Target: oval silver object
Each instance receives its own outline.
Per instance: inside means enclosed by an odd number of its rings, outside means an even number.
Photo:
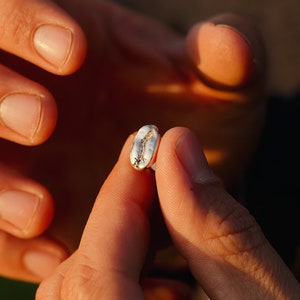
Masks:
[[[130,160],[131,164],[135,169],[140,170],[151,167],[155,161],[158,148],[160,140],[160,136],[158,130],[158,128],[154,125],[146,125],[141,127],[134,138],[130,154]]]

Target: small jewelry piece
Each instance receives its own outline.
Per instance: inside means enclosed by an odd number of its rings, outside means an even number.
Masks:
[[[134,138],[130,154],[130,160],[131,164],[134,168],[138,170],[142,170],[146,168],[150,168],[155,162],[158,148],[160,141],[160,137],[158,129],[155,125],[146,125],[141,127]]]

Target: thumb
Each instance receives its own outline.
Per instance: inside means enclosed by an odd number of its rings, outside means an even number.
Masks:
[[[291,299],[299,294],[299,286],[295,279],[265,238],[259,226],[246,209],[237,202],[223,189],[222,185],[209,168],[201,148],[194,134],[186,128],[173,128],[163,136],[157,157],[156,170],[157,187],[162,211],[171,236],[175,245],[188,262],[191,270],[208,295],[212,299]]]

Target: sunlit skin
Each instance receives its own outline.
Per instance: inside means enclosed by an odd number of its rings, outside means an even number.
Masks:
[[[127,136],[145,124],[155,124],[163,134],[170,127],[179,125],[189,127],[197,133],[211,166],[229,188],[237,181],[251,158],[261,132],[265,110],[265,99],[263,91],[263,50],[254,29],[241,19],[232,15],[221,16],[197,25],[185,36],[181,36],[165,26],[153,20],[108,3],[96,1],[56,1],[78,21],[86,35],[87,43],[87,55],[85,60],[85,39],[79,28],[74,25],[74,56],[63,68],[57,69],[34,54],[14,52],[9,44],[2,48],[33,62],[36,66],[8,54],[1,54],[3,64],[26,77],[22,77],[7,70],[7,86],[0,88],[0,96],[17,89],[29,91],[36,90],[45,95],[47,102],[40,129],[34,137],[29,140],[0,126],[0,135],[9,141],[1,140],[1,164],[39,182],[49,190],[55,200],[55,218],[49,232],[72,251],[76,248],[83,228],[99,188],[117,159],[121,147]],[[40,279],[25,273],[17,275],[6,266],[2,274],[36,281]],[[40,223],[27,237],[34,236],[46,229],[52,216],[49,211],[48,219]],[[70,22],[67,16],[55,8],[53,4],[33,1],[50,8],[54,15]],[[1,189],[7,188],[4,178],[9,171],[1,168]],[[42,144],[50,135],[56,124],[55,100],[57,105],[58,117],[56,128],[49,140]],[[16,235],[4,224],[0,223],[2,230]],[[36,183],[22,179],[36,190]],[[47,191],[47,205],[51,207],[51,197]],[[43,11],[38,10],[39,18],[43,18]],[[238,32],[239,28],[247,38]],[[9,181],[14,182],[14,174]]]
[[[197,139],[193,133],[186,128],[177,127],[169,130],[162,137],[157,156],[156,172],[137,172],[128,161],[129,153],[133,137],[129,137],[123,148],[116,164],[100,190],[82,236],[80,244],[76,252],[56,269],[54,273],[41,283],[36,296],[36,300],[77,299],[157,299],[167,300],[208,299],[200,297],[191,298],[191,292],[186,285],[174,280],[149,279],[146,273],[149,249],[153,249],[153,233],[151,236],[151,213],[155,203],[153,195],[157,189],[161,210],[170,236],[175,246],[186,259],[195,279],[213,300],[232,299],[297,300],[300,293],[300,285],[265,238],[260,228],[248,211],[228,194],[209,168]]]

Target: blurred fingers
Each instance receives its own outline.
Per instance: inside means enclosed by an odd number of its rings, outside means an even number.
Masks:
[[[38,237],[33,239],[23,240],[12,236],[4,232],[0,232],[0,275],[3,276],[19,280],[34,282],[39,282],[51,274],[63,260],[67,257],[68,253],[64,247],[50,238],[42,237]]]
[[[55,102],[51,94],[44,88],[38,84],[33,82],[0,65],[0,79],[3,83],[0,87],[0,137],[25,145],[36,145],[45,141],[52,133],[55,127],[57,119],[57,110]]]
[[[262,80],[262,76],[264,72],[265,59],[264,56],[264,49],[260,33],[254,25],[244,18],[231,14],[223,14],[193,26],[187,37],[186,44],[188,54],[198,70],[201,79],[207,84],[220,89],[241,89],[251,84],[253,80]]]
[[[9,170],[0,164],[0,230],[4,231],[14,236],[22,238],[28,238],[36,236],[40,234],[46,230],[52,221],[54,213],[54,204],[53,199],[49,192],[39,184],[29,179],[23,177]]]

